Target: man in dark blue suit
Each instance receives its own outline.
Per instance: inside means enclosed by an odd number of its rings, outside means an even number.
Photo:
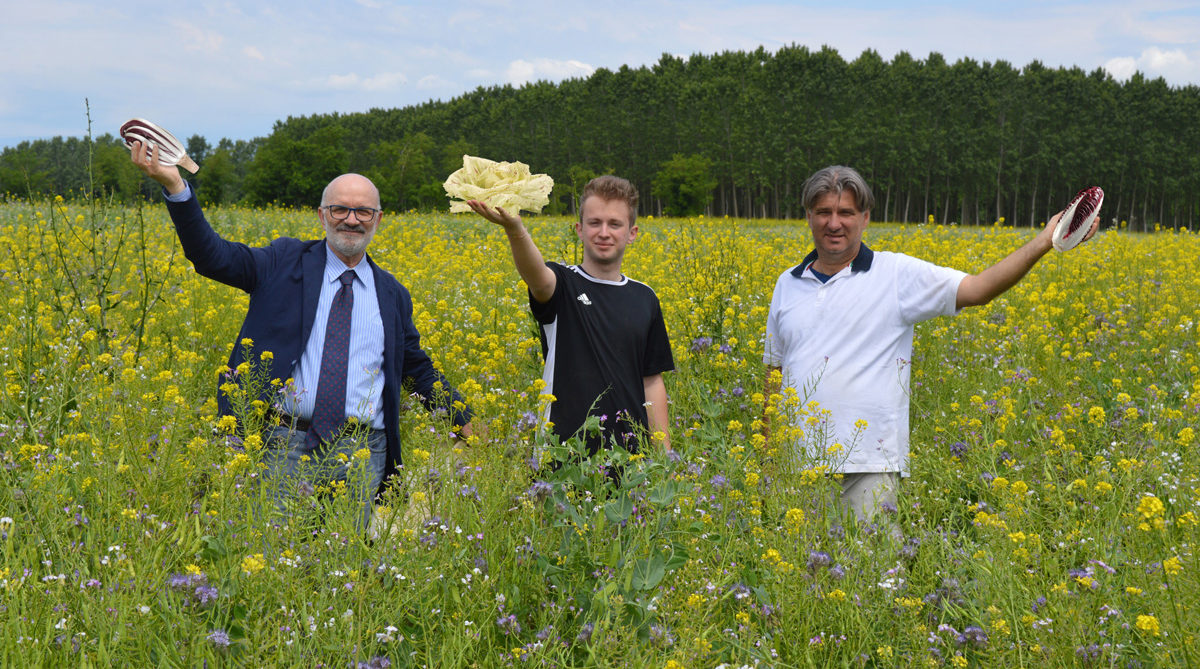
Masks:
[[[266,429],[264,459],[277,508],[284,512],[293,492],[331,481],[353,483],[353,493],[363,503],[362,521],[364,529],[371,516],[374,497],[388,473],[401,463],[398,417],[403,383],[408,381],[430,411],[445,412],[462,437],[470,434],[471,411],[421,349],[408,291],[391,274],[378,267],[365,252],[381,219],[379,190],[364,176],[349,173],[335,178],[324,190],[318,216],[326,234],[325,240],[276,239],[266,247],[252,247],[222,239],[207,223],[194,192],[175,167],[159,163],[158,148],[132,143],[131,161],[165,189],[168,209],[185,254],[199,274],[248,292],[251,300],[237,340],[233,348],[228,365],[232,371],[245,361],[269,365],[272,384],[260,397],[281,420]],[[228,395],[217,393],[222,414],[233,413]],[[358,460],[365,460],[365,476],[349,475]]]

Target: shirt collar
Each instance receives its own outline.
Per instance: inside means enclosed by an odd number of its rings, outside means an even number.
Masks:
[[[862,272],[869,271],[871,267],[874,253],[865,243],[862,243],[856,256],[850,266],[852,272]],[[814,249],[804,258],[802,262],[793,269],[791,273],[794,277],[800,278],[804,273],[818,257],[817,251]]]
[[[326,251],[325,280],[328,282],[336,282],[341,275],[348,269],[353,271],[360,282],[367,284],[367,276],[370,272],[369,265],[366,255],[352,268],[348,267],[328,246],[328,242],[326,240]]]

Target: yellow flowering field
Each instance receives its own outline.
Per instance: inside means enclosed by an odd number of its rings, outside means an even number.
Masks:
[[[845,521],[830,508],[828,463],[801,460],[789,441],[821,442],[820,409],[793,395],[763,397],[762,339],[773,281],[811,248],[803,222],[647,218],[627,257],[626,272],[656,289],[663,305],[678,370],[668,375],[674,455],[657,450],[571,458],[579,444],[539,445],[541,348],[502,233],[474,216],[386,214],[370,254],[410,288],[423,346],[472,405],[487,434],[455,446],[444,424],[415,407],[404,414],[405,467],[379,508],[377,534],[369,540],[354,529],[355,505],[338,486],[309,490],[288,520],[266,515],[259,480],[261,407],[245,405],[238,420],[216,417],[217,383],[247,304],[243,293],[198,277],[182,256],[164,207],[157,203],[131,208],[60,201],[0,204],[0,369],[0,591],[0,664],[172,666],[912,666],[1189,666],[1200,660],[1196,637],[1197,573],[1200,276],[1193,269],[1200,239],[1187,233],[1104,232],[1074,252],[1048,255],[1022,283],[990,305],[919,325],[912,374],[913,471],[885,520],[900,529]],[[871,225],[867,243],[973,272],[1028,240],[1029,229]],[[320,234],[314,211],[222,207],[208,213],[221,235],[255,246],[282,234],[307,238]],[[546,258],[575,263],[581,254],[569,219],[540,217],[529,225]],[[761,435],[763,407],[798,419],[767,441]],[[625,469],[620,485],[608,484],[603,465]],[[253,384],[257,368],[239,372]]]

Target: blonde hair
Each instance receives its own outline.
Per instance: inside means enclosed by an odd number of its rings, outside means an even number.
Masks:
[[[582,215],[584,203],[589,196],[596,196],[607,201],[621,201],[627,204],[630,213],[629,218],[630,227],[635,224],[639,197],[636,187],[626,179],[612,175],[604,175],[593,179],[586,184],[580,197],[579,204],[579,212],[582,221]]]

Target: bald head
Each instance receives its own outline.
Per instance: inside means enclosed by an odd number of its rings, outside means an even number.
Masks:
[[[320,205],[323,207],[331,203],[336,203],[340,197],[352,194],[368,198],[370,202],[369,206],[380,208],[380,198],[378,190],[369,179],[359,174],[347,173],[334,178],[326,187],[323,192]]]
[[[318,216],[325,232],[329,248],[349,267],[354,267],[363,257],[381,219],[379,192],[372,182],[364,176],[356,174],[344,174],[331,181],[324,190]]]

